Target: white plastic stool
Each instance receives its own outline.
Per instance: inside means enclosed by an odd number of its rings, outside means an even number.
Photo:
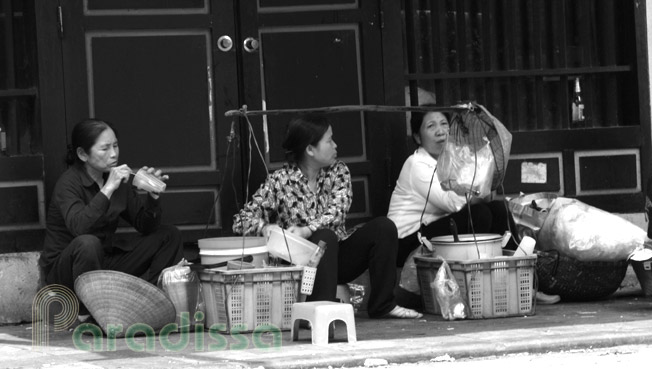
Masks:
[[[346,304],[328,301],[314,301],[308,302],[294,303],[292,313],[292,326],[291,331],[292,341],[298,340],[300,320],[307,320],[311,325],[311,335],[312,343],[318,345],[328,345],[331,330],[330,327],[335,320],[341,320],[346,324],[347,332],[347,339],[349,343],[353,343],[357,341],[353,306],[350,304]]]

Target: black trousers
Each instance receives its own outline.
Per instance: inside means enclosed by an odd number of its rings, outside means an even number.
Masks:
[[[150,234],[138,238],[124,247],[126,251],[115,247],[109,252],[105,251],[100,240],[96,237],[91,235],[82,235],[77,237],[65,248],[47,273],[46,278],[46,284],[62,284],[74,291],[74,281],[80,275],[86,272],[96,270],[115,270],[139,277],[151,283],[156,284],[161,271],[167,267],[177,264],[183,258],[183,250],[181,236],[177,228],[173,226],[161,225],[158,230]],[[88,314],[87,310],[80,302],[80,314]]]
[[[307,297],[307,301],[335,301],[337,285],[350,282],[369,269],[370,285],[369,297],[367,310],[370,317],[381,317],[391,311],[396,305],[393,292],[396,281],[396,260],[398,240],[396,227],[392,221],[385,217],[378,217],[366,223],[346,239],[339,242],[336,235],[333,231],[325,229],[318,230],[311,236],[310,240],[315,243],[322,241],[326,242],[327,246],[325,253],[318,266],[312,295]]]
[[[450,235],[450,219],[455,220],[459,234],[486,233],[503,234],[506,230],[510,230],[515,236],[516,232],[516,226],[512,217],[508,210],[505,202],[496,200],[490,202],[471,205],[471,210],[466,206],[458,212],[449,215],[423,227],[421,231],[423,236],[429,239],[437,236]],[[397,266],[402,267],[410,253],[420,245],[416,232],[399,240],[399,247],[397,261]],[[517,245],[512,238],[505,248],[515,250]]]

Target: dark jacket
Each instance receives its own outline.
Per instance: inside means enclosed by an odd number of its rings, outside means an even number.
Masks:
[[[100,190],[99,185],[90,177],[82,164],[74,164],[57,180],[48,211],[44,247],[40,260],[40,264],[47,273],[55,260],[74,238],[81,235],[94,235],[100,239],[105,250],[109,252],[114,248],[127,249],[127,245],[115,244],[113,239],[120,217],[142,234],[148,234],[156,230],[160,224],[161,216],[161,208],[158,200],[146,195],[146,200],[139,196],[129,183],[122,183],[109,199]],[[109,176],[107,172],[105,179]]]

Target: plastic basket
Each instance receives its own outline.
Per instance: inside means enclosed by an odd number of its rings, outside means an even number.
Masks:
[[[552,295],[559,295],[563,301],[590,301],[605,298],[618,290],[626,274],[629,263],[629,260],[607,261],[581,261],[563,254],[555,250],[537,251],[538,258],[536,265],[536,270],[538,278],[538,288],[541,292]]]
[[[318,269],[314,267],[310,267],[306,266],[304,269],[300,292],[305,295],[311,295],[312,293],[315,279],[317,270]]]
[[[291,326],[292,305],[298,300],[299,284],[302,278],[303,267],[277,267],[270,268],[239,270],[211,270],[201,271],[199,275],[202,285],[202,290],[206,306],[206,325],[218,331],[224,331],[228,333],[235,329],[239,332],[252,332],[260,325],[273,326],[281,330],[289,330]]]
[[[494,318],[516,316],[534,315],[536,297],[535,272],[536,254],[526,256],[506,256],[487,259],[460,261],[446,260],[470,308],[469,319],[475,319]],[[418,276],[425,313],[440,314],[441,312],[435,294],[435,290],[431,285],[442,262],[439,258],[415,256]]]

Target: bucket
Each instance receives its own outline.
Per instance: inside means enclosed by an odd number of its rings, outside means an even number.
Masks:
[[[631,264],[634,271],[640,284],[642,290],[643,296],[652,296],[652,258],[647,260],[639,261],[631,260]]]
[[[434,256],[440,256],[447,260],[472,260],[492,258],[502,256],[502,249],[507,243],[511,235],[507,233],[504,235],[485,233],[487,234],[463,234],[459,235],[459,241],[455,240],[453,235],[433,237],[430,241],[433,247]]]
[[[263,268],[263,261],[267,259],[268,255],[268,248],[265,246],[260,246],[258,247],[252,247],[243,249],[241,248],[212,250],[210,249],[200,249],[199,253],[202,264],[215,264],[226,261],[236,259],[245,255],[252,255],[253,259],[252,263],[257,268]]]

